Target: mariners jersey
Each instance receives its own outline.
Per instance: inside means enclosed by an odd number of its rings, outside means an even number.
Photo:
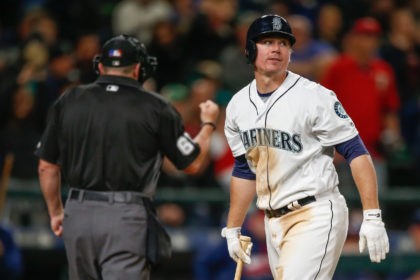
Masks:
[[[338,186],[338,176],[333,165],[334,149],[335,145],[353,138],[359,134],[353,122],[344,109],[334,93],[320,85],[289,71],[285,80],[277,90],[266,100],[262,100],[257,92],[255,80],[235,94],[227,106],[226,112],[225,133],[232,152],[235,157],[245,154],[251,169],[256,175],[257,207],[261,209],[276,209],[284,206],[295,200],[307,196],[319,194]]]

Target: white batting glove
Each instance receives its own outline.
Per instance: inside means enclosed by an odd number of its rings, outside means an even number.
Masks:
[[[363,217],[364,217],[359,234],[359,250],[361,254],[365,249],[367,247],[370,257],[370,261],[378,263],[385,259],[386,255],[389,251],[389,242],[385,227],[381,217],[381,209],[370,209],[363,211]]]
[[[241,244],[239,239],[240,235],[241,227],[237,227],[231,228],[224,227],[222,230],[221,235],[226,238],[227,242],[228,249],[230,257],[237,262],[240,258],[244,263],[250,264],[251,260],[250,255],[253,243],[249,241],[249,243],[245,249],[246,250],[242,249]]]

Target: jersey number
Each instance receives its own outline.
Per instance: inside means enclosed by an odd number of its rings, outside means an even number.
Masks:
[[[192,142],[191,141],[190,137],[188,137],[188,135],[183,134],[185,135],[179,137],[177,141],[177,147],[180,152],[184,155],[190,155],[194,149],[194,146]]]

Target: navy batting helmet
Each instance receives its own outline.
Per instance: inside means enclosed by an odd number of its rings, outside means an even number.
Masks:
[[[98,73],[98,66],[99,62],[108,67],[122,67],[138,63],[142,64],[141,65],[139,80],[142,83],[153,75],[156,69],[157,63],[157,58],[148,55],[145,45],[143,44],[135,37],[123,34],[110,39],[102,46],[102,54],[94,56],[93,62],[95,71]]]
[[[260,39],[265,36],[272,35],[276,35],[287,38],[292,46],[296,40],[292,33],[292,29],[286,20],[282,17],[278,15],[263,15],[255,20],[250,26],[247,33],[246,47],[245,52],[248,62],[249,63],[253,63],[256,57],[257,53],[256,42]]]

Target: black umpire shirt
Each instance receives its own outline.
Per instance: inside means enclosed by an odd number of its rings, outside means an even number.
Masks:
[[[36,149],[35,154],[43,160],[60,165],[63,176],[70,187],[102,191],[138,191],[153,196],[155,191],[160,172],[163,156],[167,156],[177,168],[184,169],[196,158],[199,152],[199,146],[185,133],[181,117],[177,111],[165,100],[157,94],[145,91],[137,81],[129,78],[114,76],[101,76],[91,84],[78,86],[67,90],[54,104],[50,109],[46,128]]]

